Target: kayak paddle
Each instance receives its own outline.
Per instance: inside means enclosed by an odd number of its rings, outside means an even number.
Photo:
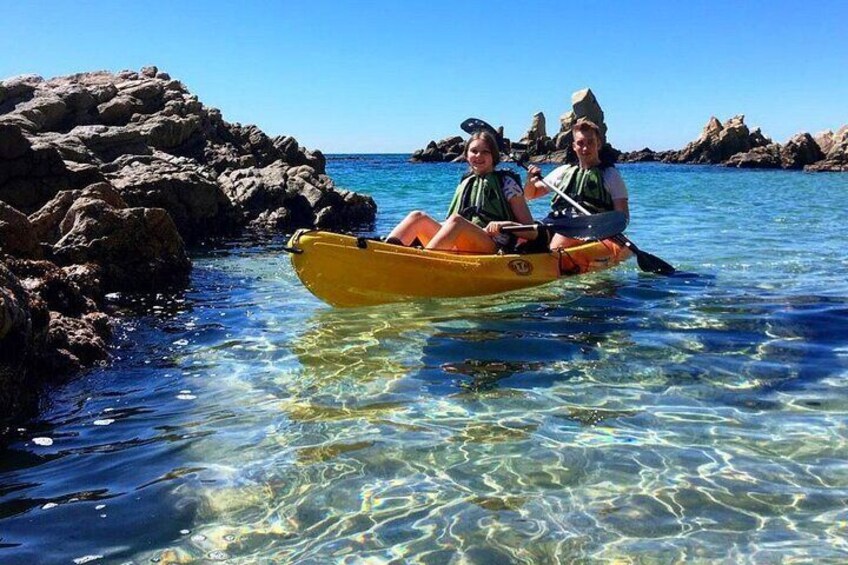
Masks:
[[[587,216],[559,217],[548,217],[534,224],[502,227],[501,231],[505,233],[542,229],[576,239],[606,239],[621,233],[626,227],[628,221],[624,213],[616,211],[611,211]]]
[[[627,237],[620,233],[611,238],[615,241],[628,248],[637,256],[637,264],[642,271],[669,276],[675,273],[675,268],[671,265],[658,257],[640,249]],[[488,123],[478,118],[467,118],[460,126],[463,131],[470,134],[481,129],[488,132],[496,139],[500,150],[511,157],[518,165],[528,171],[528,166],[524,160],[509,152],[501,135]],[[577,202],[563,191],[540,178],[545,187],[559,195],[584,216],[592,216],[591,212]]]

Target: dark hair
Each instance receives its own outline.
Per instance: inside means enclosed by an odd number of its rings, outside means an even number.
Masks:
[[[493,167],[500,163],[500,152],[497,141],[493,135],[490,132],[483,130],[473,132],[467,141],[462,152],[462,157],[467,160],[468,150],[472,142],[476,140],[483,140],[486,144],[492,155],[493,161]]]
[[[585,135],[588,131],[593,131],[600,146],[604,141],[599,126],[592,121],[586,118],[579,118],[572,128],[573,133],[579,131]]]
[[[577,120],[572,128],[572,132],[579,131],[585,135],[589,132],[594,132],[597,141],[599,145],[599,157],[601,164],[601,168],[606,168],[614,165],[617,161],[620,153],[605,141],[600,129],[596,123],[584,117]],[[576,161],[576,153],[574,157]]]

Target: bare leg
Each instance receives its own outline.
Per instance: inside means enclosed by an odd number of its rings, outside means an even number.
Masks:
[[[460,216],[452,215],[442,226],[426,246],[427,249],[451,250],[486,253],[494,253],[497,249],[496,244],[484,230]]]
[[[408,246],[417,238],[425,245],[428,243],[441,227],[441,224],[423,212],[417,210],[408,214],[391,232],[386,239],[395,238],[400,241],[403,245]]]
[[[560,248],[566,248],[573,247],[587,243],[584,241],[564,236],[560,234],[554,234],[551,240],[549,245],[549,249],[554,250]]]

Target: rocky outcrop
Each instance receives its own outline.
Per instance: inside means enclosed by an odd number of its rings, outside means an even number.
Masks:
[[[602,110],[593,92],[588,88],[573,92],[571,99],[572,109],[560,117],[560,131],[552,137],[548,137],[546,119],[543,112],[534,113],[529,128],[514,147],[505,135],[502,127],[497,129],[507,148],[516,147],[533,162],[551,162],[555,163],[576,162],[576,155],[572,147],[573,136],[572,129],[577,120],[584,117],[593,121],[599,125],[605,141],[607,128]],[[436,141],[430,141],[426,147],[415,151],[410,160],[414,162],[432,162],[461,161],[464,142],[463,137],[455,136]],[[602,161],[614,162],[620,152],[605,142],[601,150]]]
[[[704,164],[716,164],[724,162],[736,154],[750,151],[755,148],[767,146],[772,142],[762,134],[758,128],[751,132],[744,122],[744,115],[737,115],[722,125],[716,117],[711,117],[698,139],[690,143],[682,150],[668,158],[669,162]]]
[[[527,146],[526,152],[532,162],[571,163],[577,163],[577,156],[573,149],[572,144],[574,137],[572,130],[577,121],[582,118],[590,120],[597,124],[602,134],[602,147],[599,153],[603,162],[613,163],[617,160],[620,153],[606,139],[607,128],[604,113],[597,99],[591,89],[585,88],[572,93],[571,102],[572,109],[560,116],[560,129],[553,137],[549,137],[545,134],[544,127],[545,123],[543,114],[539,113],[534,116],[527,133],[522,140]]]
[[[103,275],[103,285],[106,290],[151,290],[186,282],[191,266],[175,224],[168,213],[163,208],[116,208],[100,198],[78,198],[69,208],[59,226],[61,237],[53,246],[53,256],[59,265],[73,265],[93,263],[101,267]]]
[[[36,237],[32,224],[26,216],[14,208],[0,201],[0,255],[6,254],[29,259],[40,259],[43,255],[39,241]]]
[[[310,165],[288,167],[280,162],[263,168],[255,167],[233,171],[222,176],[221,181],[225,191],[232,201],[237,202],[251,224],[259,228],[287,231],[302,227],[315,225],[327,229],[368,224],[374,216],[376,210],[372,199],[352,192],[335,190],[331,179],[325,175],[318,175]]]
[[[50,79],[29,75],[0,81],[0,351],[0,425],[34,407],[33,396],[45,383],[108,357],[109,313],[103,298],[106,292],[148,290],[186,283],[191,266],[184,244],[230,234],[246,226],[287,231],[300,227],[348,229],[372,225],[377,211],[372,198],[337,188],[325,172],[326,161],[321,151],[303,149],[292,136],[269,137],[256,126],[227,123],[217,109],[206,107],[179,82],[152,66],[137,72],[94,72]]]
[[[95,363],[106,360],[109,356],[107,344],[111,334],[111,319],[99,310],[102,291],[97,282],[97,269],[93,264],[61,269],[51,262],[17,259],[7,256],[0,263],[0,430],[15,418],[32,412],[37,406],[38,392],[44,384]]]
[[[738,115],[723,124],[715,117],[711,117],[698,138],[679,151],[654,152],[647,148],[639,151],[621,154],[620,160],[626,162],[662,161],[667,163],[718,164],[740,168],[803,170],[810,171],[839,171],[848,170],[846,154],[847,142],[840,149],[835,140],[840,137],[830,132],[819,133],[815,138],[808,133],[800,133],[792,137],[783,144],[773,142],[757,128],[750,132],[744,121],[744,116]],[[841,130],[843,143],[848,126]]]
[[[94,72],[50,79],[29,75],[0,81],[0,199],[27,214],[32,214],[62,190],[77,189],[108,179],[132,206],[164,208],[173,218],[183,238],[189,243],[235,231],[250,222],[250,217],[227,197],[218,178],[240,169],[263,168],[279,162],[289,167],[308,165],[313,176],[306,184],[329,191],[318,209],[311,210],[311,217],[327,216],[323,209],[328,201],[344,207],[350,200],[346,194],[319,177],[326,174],[323,153],[302,148],[294,138],[287,136],[269,137],[256,126],[226,123],[218,109],[206,107],[179,82],[152,66],[141,72]],[[364,209],[353,215],[340,209],[331,214],[336,218],[356,217],[356,226],[373,221],[374,215],[360,222]],[[279,207],[264,212],[281,215]]]
[[[631,152],[621,152],[618,159],[621,162],[629,162],[633,163],[640,162],[660,162],[668,160],[674,152],[670,151],[655,151],[647,147],[643,148],[643,149]]]
[[[430,141],[426,147],[415,151],[410,160],[413,162],[454,162],[461,161],[464,148],[465,140],[459,136],[451,136],[438,141]]]
[[[825,171],[834,172],[848,172],[848,125],[841,128],[834,134],[825,137],[824,144],[821,148],[825,154],[822,160],[806,166],[804,170],[819,172]]]

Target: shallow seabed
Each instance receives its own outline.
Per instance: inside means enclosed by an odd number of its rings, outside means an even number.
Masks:
[[[684,271],[671,279],[645,275],[631,262],[618,269],[525,292],[481,299],[427,302],[345,310],[328,308],[301,287],[277,241],[234,241],[221,249],[196,251],[192,287],[179,295],[116,298],[126,314],[118,333],[113,364],[89,372],[52,393],[40,419],[20,429],[0,459],[0,563],[208,563],[587,563],[770,562],[837,563],[848,561],[848,261],[842,224],[836,220],[848,197],[848,176],[653,165],[623,165],[633,204],[632,240]],[[409,164],[397,156],[335,156],[327,167],[339,185],[371,193],[380,207],[377,231],[383,233],[412,206],[441,215],[461,166]]]

